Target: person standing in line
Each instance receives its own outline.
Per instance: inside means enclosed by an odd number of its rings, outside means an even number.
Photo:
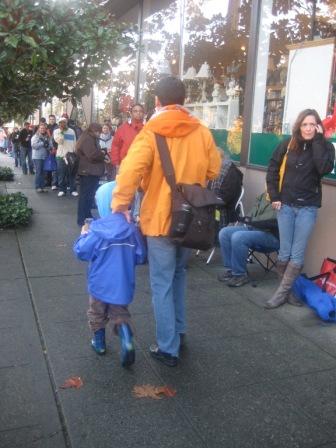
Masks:
[[[134,139],[138,134],[144,126],[143,122],[144,116],[144,108],[141,104],[137,104],[133,105],[131,109],[131,117],[129,122],[124,123],[119,127],[117,129],[113,138],[112,144],[109,156],[117,174],[121,162],[127,154],[128,151]]]
[[[4,126],[3,128],[3,123],[0,118],[0,152],[5,152],[5,148],[6,142],[5,142],[7,135],[6,137],[6,132]]]
[[[156,344],[149,346],[150,355],[156,360],[172,368],[177,365],[180,347],[183,342],[186,330],[185,311],[186,263],[191,250],[174,244],[168,236],[171,222],[171,191],[163,172],[154,134],[160,134],[166,138],[175,172],[176,183],[199,184],[205,186],[208,180],[216,178],[219,174],[221,159],[209,129],[205,126],[183,106],[185,98],[185,87],[182,81],[173,77],[168,77],[159,81],[156,87],[156,104],[158,111],[147,123],[135,139],[122,163],[116,180],[117,185],[113,193],[112,208],[113,212],[123,212],[129,220],[129,206],[140,183],[144,193],[140,213],[140,224],[143,234],[147,236],[148,256],[154,313],[156,324]]]
[[[34,173],[34,169],[32,157],[31,139],[33,135],[33,131],[30,127],[30,123],[25,121],[23,129],[20,132],[19,136],[20,146],[20,150],[21,166],[23,174],[27,175],[28,171],[27,166],[27,157],[28,159],[28,163],[29,173],[33,175]]]
[[[305,109],[298,116],[293,127],[291,139],[281,142],[275,150],[269,164],[266,178],[267,188],[273,208],[277,211],[277,216],[280,240],[280,246],[277,264],[277,271],[281,281],[279,286],[273,295],[265,304],[265,309],[274,309],[288,302],[293,305],[299,305],[291,292],[292,285],[300,273],[303,267],[305,250],[316,221],[318,210],[321,206],[322,191],[321,178],[333,170],[335,155],[333,145],[324,138],[322,121],[315,109]]]
[[[105,171],[105,162],[106,152],[100,148],[99,143],[100,134],[102,129],[100,124],[96,123],[91,123],[88,128],[88,129],[83,132],[76,145],[76,153],[79,159],[78,173],[80,181],[80,192],[78,204],[77,219],[77,223],[79,226],[83,226],[86,218],[92,218],[91,209],[94,202],[94,197],[99,184],[99,180]]]
[[[58,126],[56,122],[56,118],[54,114],[50,114],[48,118],[48,122],[47,129],[52,142],[53,147],[50,153],[50,156],[54,159],[55,163],[55,166],[57,166],[56,160],[57,144],[53,139],[53,134],[54,130],[58,128]],[[51,184],[51,190],[55,191],[58,187],[57,169],[52,171],[51,170],[51,174],[48,173],[48,183],[49,187]]]
[[[108,156],[108,153],[111,147],[113,138],[113,135],[110,128],[106,123],[102,127],[102,131],[100,135],[99,142],[100,147]],[[107,179],[110,181],[115,179],[115,170],[112,164],[108,162],[105,166],[105,170]]]
[[[6,153],[8,146],[8,141],[7,128],[2,126],[0,126],[0,151],[4,153]]]
[[[35,169],[35,187],[37,192],[40,193],[44,192],[45,183],[44,162],[52,148],[52,143],[47,131],[47,127],[44,123],[40,123],[37,132],[33,136],[31,141],[32,149],[32,157]]]
[[[58,128],[55,115],[51,114],[50,114],[48,118],[48,122],[47,129],[52,145],[52,150],[50,151],[50,155],[54,160],[55,161],[54,165],[57,166],[56,160],[57,144],[53,138],[54,130]],[[47,181],[47,185],[50,186],[51,184],[51,188],[54,192],[58,188],[57,169],[53,171],[49,171],[46,175]]]
[[[10,139],[12,143],[13,151],[14,153],[15,167],[17,167],[21,164],[20,161],[20,144],[19,135],[20,133],[18,127],[14,127],[13,131],[10,137]]]
[[[59,190],[58,197],[62,197],[66,195],[68,186],[72,196],[78,196],[75,184],[75,173],[70,170],[67,160],[67,153],[75,153],[76,137],[74,131],[67,126],[67,118],[61,117],[59,120],[59,127],[53,131],[53,138],[57,144],[57,152],[56,156],[57,168],[58,184]]]

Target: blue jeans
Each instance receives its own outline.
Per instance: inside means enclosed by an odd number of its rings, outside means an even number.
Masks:
[[[64,162],[63,158],[56,158],[57,164],[57,170],[58,184],[59,190],[64,192],[66,195],[67,189],[68,186],[69,188],[71,193],[76,190],[75,185],[75,175],[71,174],[68,168],[68,165]]]
[[[19,144],[15,143],[17,144],[13,144],[13,148],[15,163],[15,167],[21,166],[20,153],[20,148]]]
[[[86,176],[80,175],[80,185],[78,205],[77,214],[77,224],[81,226],[83,225],[86,218],[92,218],[91,210],[95,195],[97,189],[99,185],[99,176]]]
[[[58,185],[58,179],[57,170],[53,171],[52,172],[51,185],[57,187]]]
[[[35,187],[36,189],[40,188],[44,188],[45,184],[45,173],[43,168],[44,166],[44,160],[42,159],[33,159],[33,161],[35,169]]]
[[[172,243],[168,237],[147,237],[150,278],[152,293],[152,300],[156,325],[156,331],[157,343],[160,350],[173,356],[178,356],[180,343],[180,334],[186,332],[185,313],[186,265],[190,252],[190,249],[179,247]]]
[[[297,266],[303,266],[304,262],[304,256],[307,244],[315,224],[318,210],[317,207],[294,207],[283,204],[277,213],[277,217],[280,237],[280,248],[278,257],[279,261],[290,261]]]
[[[279,240],[271,233],[260,230],[256,230],[249,226],[228,226],[222,228],[219,233],[219,242],[224,266],[229,270],[231,270],[233,275],[243,275],[247,273],[246,267],[249,248],[255,250],[262,252],[271,252],[279,250]]]
[[[21,165],[23,174],[27,174],[27,164],[26,160],[28,157],[28,165],[30,174],[34,174],[34,168],[32,158],[32,150],[33,149],[22,146],[20,148],[20,153]]]

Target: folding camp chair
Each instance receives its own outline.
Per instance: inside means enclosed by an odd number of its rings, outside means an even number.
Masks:
[[[242,186],[240,195],[236,203],[235,208],[235,212],[237,216],[237,217],[242,216],[244,216],[244,209],[242,201],[242,199],[244,195],[244,187]],[[206,264],[209,264],[215,253],[216,247],[215,245],[211,250],[211,251],[206,261]],[[220,212],[219,209],[216,213],[218,222],[220,222]],[[199,255],[200,251],[201,250],[197,250],[196,255],[197,256]],[[228,224],[227,222],[226,225]]]
[[[266,252],[257,248],[253,249],[249,249],[248,256],[247,261],[248,259],[248,263],[253,263],[254,261],[258,263],[265,271],[266,272],[270,272],[276,265],[276,256],[271,254],[276,254],[277,256],[277,251],[270,252]]]

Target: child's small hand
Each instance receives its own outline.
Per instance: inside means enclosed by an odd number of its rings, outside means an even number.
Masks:
[[[89,230],[89,227],[87,223],[83,225],[81,229],[81,235],[87,234]]]

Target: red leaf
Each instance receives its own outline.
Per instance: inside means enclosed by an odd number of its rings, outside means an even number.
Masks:
[[[146,385],[142,385],[140,386],[134,386],[133,390],[133,394],[134,394],[136,398],[150,398],[158,400],[159,399],[163,398],[163,396],[168,397],[174,397],[176,394],[176,390],[172,388],[169,386],[160,386]]]
[[[83,386],[83,382],[81,378],[77,376],[74,376],[67,379],[62,386],[60,386],[61,389],[74,388],[78,389],[82,387]]]
[[[164,386],[159,388],[161,393],[167,397],[174,397],[176,394],[176,390],[169,386]]]

